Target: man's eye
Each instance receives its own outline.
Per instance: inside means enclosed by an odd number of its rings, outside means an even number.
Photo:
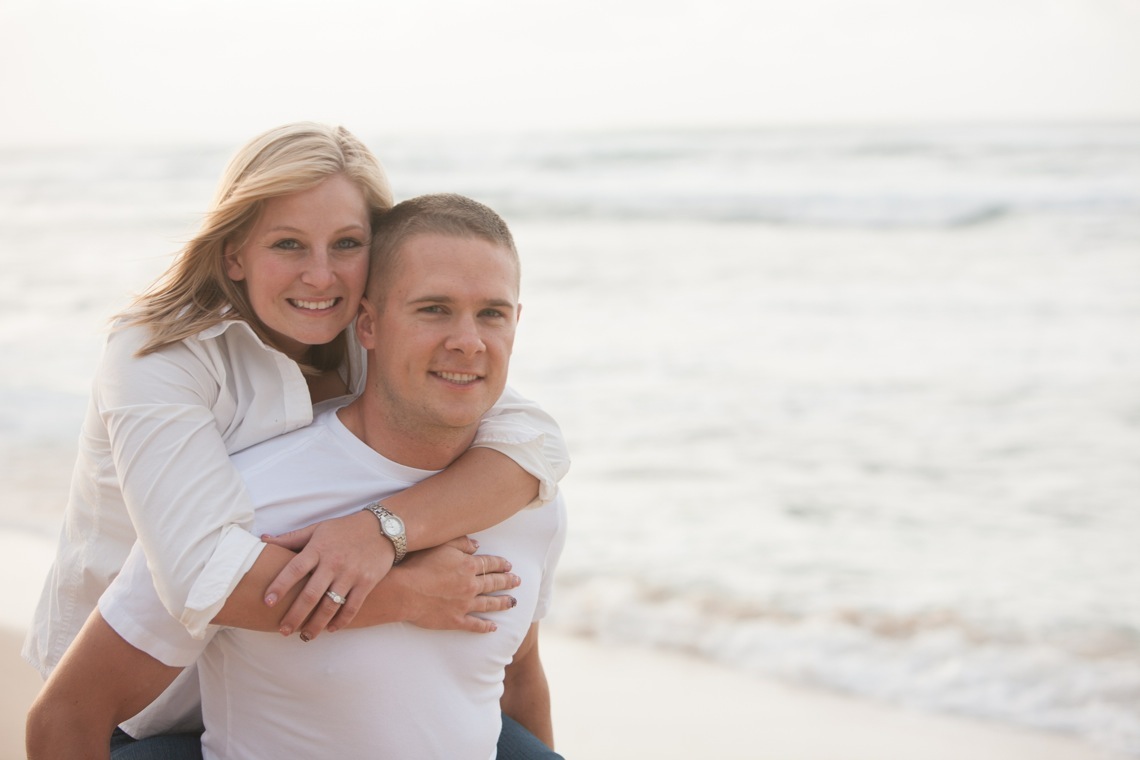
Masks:
[[[481,316],[495,318],[504,318],[505,316],[504,312],[500,310],[496,309],[486,309],[481,312]]]
[[[426,313],[439,314],[444,313],[443,307],[438,305],[427,306],[421,307],[420,311]]]

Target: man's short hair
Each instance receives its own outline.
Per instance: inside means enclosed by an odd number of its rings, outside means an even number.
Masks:
[[[478,238],[502,247],[507,253],[515,268],[517,288],[520,269],[519,258],[512,235],[505,221],[489,207],[465,196],[449,193],[425,195],[403,201],[381,215],[373,228],[368,294],[374,300],[383,293],[381,287],[398,262],[399,252],[408,239],[421,234],[435,234],[460,238]]]

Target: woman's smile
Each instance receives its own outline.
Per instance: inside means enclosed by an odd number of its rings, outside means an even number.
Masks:
[[[331,342],[356,316],[368,273],[370,232],[368,204],[361,190],[349,178],[337,173],[309,190],[267,200],[246,241],[237,250],[227,253],[226,266],[230,279],[244,282],[252,308],[276,343],[293,359],[304,362],[310,347]]]

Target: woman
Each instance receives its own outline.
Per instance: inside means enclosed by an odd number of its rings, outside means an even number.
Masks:
[[[242,612],[263,623],[270,612],[283,635],[300,629],[304,639],[348,624],[393,564],[402,538],[408,551],[432,547],[496,523],[536,499],[547,500],[568,463],[557,425],[533,405],[508,393],[481,427],[475,445],[446,472],[383,503],[404,521],[406,537],[385,538],[370,511],[333,520],[266,544],[246,531],[253,513],[229,454],[312,421],[312,405],[357,391],[362,380],[359,350],[348,328],[364,292],[372,218],[392,205],[386,178],[373,155],[345,129],[294,123],[251,140],[232,161],[199,233],[187,244],[164,277],[121,318],[109,338],[83,428],[60,547],[23,652],[47,677],[80,629],[137,538],[165,607],[193,632],[201,632],[226,608],[220,621],[239,625]],[[441,578],[464,566],[472,576],[504,567],[500,557],[475,562],[454,545],[437,550],[438,563],[418,570]],[[490,631],[489,622],[449,613],[439,626]],[[493,610],[503,597],[475,599],[467,593],[466,609]],[[290,601],[285,615],[243,602],[254,594],[270,607]],[[505,587],[510,577],[484,578],[474,593]],[[283,563],[287,550],[303,547],[298,555]]]

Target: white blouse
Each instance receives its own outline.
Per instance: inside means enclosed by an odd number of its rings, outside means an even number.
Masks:
[[[79,440],[78,453],[56,559],[48,575],[22,655],[46,677],[50,673],[124,563],[134,541],[139,540],[163,605],[195,636],[201,636],[258,554],[262,543],[245,528],[252,524],[253,510],[241,478],[228,459],[231,453],[312,423],[313,411],[307,384],[296,362],[262,342],[246,322],[232,319],[140,358],[136,354],[149,336],[147,327],[124,328],[109,335]],[[508,389],[481,423],[474,445],[493,448],[512,458],[540,481],[540,503],[554,498],[558,481],[570,467],[568,454],[557,423],[536,405]],[[354,354],[348,386],[361,388],[363,358]]]

